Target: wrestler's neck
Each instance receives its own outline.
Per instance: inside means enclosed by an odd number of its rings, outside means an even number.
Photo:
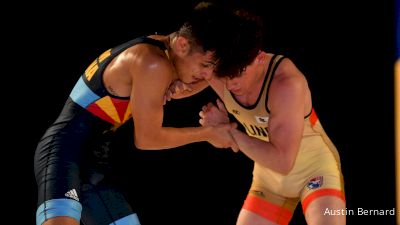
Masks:
[[[176,58],[172,45],[173,47],[173,42],[174,42],[177,36],[176,32],[175,32],[168,35],[160,35],[156,34],[147,36],[149,37],[156,40],[163,42],[166,48],[166,51],[168,59],[173,64],[174,74],[174,79],[178,79],[179,78],[175,70],[175,56]]]
[[[156,34],[147,36],[149,37],[156,40],[163,42],[165,46],[169,53],[171,50],[172,41],[176,35],[175,33],[172,33],[168,35],[160,35]]]
[[[245,76],[244,79],[248,79],[245,83],[249,82],[248,83],[240,93],[236,94],[234,94],[235,98],[242,104],[248,106],[254,105],[256,102],[259,96],[262,89],[266,73],[265,72],[268,66],[266,63],[258,63],[260,64],[255,64],[248,66],[245,72],[247,74],[242,74]]]

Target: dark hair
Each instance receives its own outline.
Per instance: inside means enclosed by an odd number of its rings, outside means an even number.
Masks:
[[[262,33],[263,29],[261,20],[258,16],[251,14],[243,9],[236,10],[227,6],[222,6],[215,3],[207,2],[199,2],[189,17],[176,34],[183,36],[189,40],[193,48],[203,51],[214,51],[214,59],[217,63],[215,69],[216,75],[221,77],[225,76],[234,77],[240,75],[244,68],[252,62],[262,47]]]
[[[262,50],[263,42],[263,26],[261,18],[244,10],[238,10],[235,12],[236,18],[236,30],[226,40],[219,50],[216,54],[219,60],[215,70],[216,76],[223,77],[228,77],[232,78],[240,75],[245,69],[245,67],[252,63],[258,53]]]
[[[205,52],[208,51],[214,51],[226,40],[224,39],[230,37],[227,35],[234,27],[234,19],[235,15],[233,11],[229,8],[220,6],[220,5],[210,2],[199,2],[194,8],[194,9],[185,22],[178,31],[177,34],[186,38],[189,40],[193,48],[198,49]]]

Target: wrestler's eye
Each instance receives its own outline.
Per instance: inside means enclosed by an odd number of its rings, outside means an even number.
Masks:
[[[201,63],[201,65],[200,63],[201,67],[206,68],[212,68],[215,66],[213,64],[209,63]]]

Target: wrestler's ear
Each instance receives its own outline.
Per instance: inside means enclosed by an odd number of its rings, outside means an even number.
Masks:
[[[260,51],[259,51],[257,55],[255,60],[259,63],[263,63],[262,64],[265,62],[266,58],[266,54],[264,52]]]
[[[175,43],[176,50],[176,54],[177,54],[182,57],[183,56],[187,56],[190,51],[190,44],[188,39],[184,37],[180,36],[178,36]]]

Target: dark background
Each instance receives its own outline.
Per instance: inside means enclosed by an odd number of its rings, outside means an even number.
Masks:
[[[357,1],[348,2],[343,0],[313,3],[278,1],[225,1],[238,4],[262,16],[266,26],[266,51],[288,55],[294,61],[307,77],[313,96],[314,106],[325,129],[337,147],[341,156],[348,209],[391,209],[395,207],[393,76],[394,54],[394,3],[390,1],[371,2]],[[94,58],[105,50],[143,34],[167,34],[175,30],[196,1],[172,1],[119,2],[76,4],[66,1],[58,1],[54,3],[15,3],[13,8],[3,8],[13,12],[8,18],[2,17],[5,57],[10,60],[3,61],[5,82],[3,83],[5,104],[4,108],[7,131],[4,164],[8,164],[5,174],[9,175],[3,186],[15,191],[8,200],[10,212],[18,214],[11,219],[18,224],[34,224],[36,207],[36,188],[33,171],[33,156],[36,145],[45,130],[57,116],[77,79]],[[131,159],[124,158],[120,165],[126,173],[121,172],[129,198],[137,208],[142,225],[165,224],[234,224],[251,182],[252,162],[241,153],[236,154],[228,150],[215,149],[206,143],[197,143],[166,151],[130,151]],[[187,99],[170,102],[166,107],[166,125],[181,126],[197,126],[198,112],[203,105],[217,96],[210,90],[206,90],[197,96]],[[348,224],[395,224],[395,216],[348,216]],[[114,147],[120,151],[128,151],[130,144],[130,128],[129,124],[121,128],[120,143]],[[305,224],[301,211],[297,211],[291,224]]]

